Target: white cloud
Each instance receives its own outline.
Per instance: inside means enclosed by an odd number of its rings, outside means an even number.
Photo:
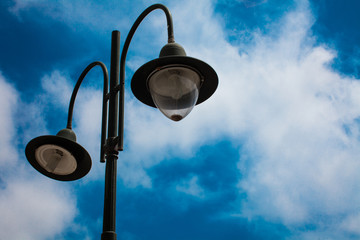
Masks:
[[[226,40],[226,35],[213,11],[213,3],[209,1],[190,1],[171,3],[175,26],[175,37],[185,48],[189,55],[201,58],[212,65],[218,73],[220,80],[219,88],[212,98],[194,109],[187,118],[176,124],[166,119],[158,112],[133,101],[127,92],[125,151],[120,153],[119,174],[128,186],[138,186],[151,187],[151,180],[145,171],[169,156],[193,156],[200,146],[217,141],[223,137],[231,138],[236,143],[242,143],[239,167],[243,177],[239,183],[239,192],[244,193],[247,199],[239,199],[239,212],[250,219],[260,217],[272,222],[281,223],[294,230],[309,224],[318,228],[313,232],[302,233],[305,238],[344,236],[347,232],[358,236],[359,195],[360,175],[359,146],[360,80],[340,75],[329,67],[331,62],[336,56],[334,51],[317,42],[310,30],[314,20],[307,1],[299,1],[296,10],[288,13],[277,23],[273,23],[271,34],[253,33],[253,42],[246,46],[232,46]],[[99,98],[99,92],[90,92],[91,98],[79,104],[80,114],[76,119],[79,131],[78,136],[84,139],[84,145],[95,150],[99,137],[100,121],[91,116],[99,116],[99,102],[92,97]],[[190,194],[202,194],[195,177],[177,188]]]
[[[8,166],[12,166],[16,165],[16,150],[14,142],[12,141],[16,135],[16,132],[14,124],[13,117],[16,111],[15,105],[18,97],[17,93],[14,89],[10,84],[6,82],[0,71],[0,101],[1,105],[0,112],[0,123],[1,121],[0,128],[0,151],[1,155],[0,162],[0,171],[2,174],[6,174],[6,171],[1,170]]]
[[[236,1],[230,0],[220,0],[217,2],[222,2],[223,4],[227,4],[231,5],[229,4],[235,5],[235,3],[240,3],[244,4],[244,6],[248,8],[257,6],[268,2],[268,0],[234,0]]]
[[[55,70],[49,75],[47,75],[47,74],[42,77],[41,82],[42,87],[45,91],[45,95],[41,97],[44,102],[44,105],[48,104],[49,105],[53,105],[56,107],[62,107],[62,109],[67,109],[72,91],[73,87],[68,82],[69,77],[65,74]]]
[[[214,96],[208,101],[194,110],[191,116],[197,120],[193,125],[197,135],[185,138],[191,143],[200,139],[210,141],[217,136],[227,135],[238,141],[246,142],[241,149],[242,155],[238,166],[244,177],[239,184],[239,190],[247,195],[247,199],[242,200],[241,216],[262,217],[270,221],[282,223],[289,227],[294,227],[312,224],[320,228],[324,223],[320,215],[330,219],[351,214],[358,209],[359,195],[358,191],[360,163],[358,157],[360,152],[359,141],[359,128],[357,119],[360,115],[360,85],[357,79],[341,76],[329,67],[332,60],[335,56],[333,51],[324,46],[316,44],[316,40],[311,33],[311,27],[314,20],[306,1],[301,1],[295,11],[287,13],[279,23],[274,23],[272,32],[268,35],[254,33],[254,42],[249,46],[234,47],[228,44],[224,39],[224,33],[212,15],[209,5],[204,6],[206,2],[198,1],[186,10],[175,11],[181,15],[174,18],[189,19],[180,29],[188,39],[185,43],[189,55],[202,56],[217,70],[220,78],[220,85]],[[322,231],[329,232],[331,228],[341,232],[341,228],[332,225]],[[190,43],[192,34],[198,38],[195,43]],[[206,31],[199,31],[195,29],[199,26]],[[213,129],[214,133],[208,130]]]
[[[360,195],[357,190],[360,186],[359,176],[360,162],[358,157],[360,152],[358,119],[360,115],[360,85],[359,80],[337,74],[330,66],[331,62],[336,56],[335,51],[317,42],[311,31],[314,20],[307,1],[299,1],[296,9],[285,14],[280,22],[274,23],[270,35],[254,33],[253,42],[248,46],[231,46],[225,39],[225,33],[214,16],[212,5],[209,1],[189,1],[186,10],[182,7],[184,3],[171,5],[176,26],[176,37],[190,55],[199,57],[210,63],[219,74],[220,84],[214,96],[206,102],[195,108],[188,118],[176,125],[161,120],[151,111],[143,112],[143,107],[131,104],[128,130],[130,134],[130,145],[141,146],[140,157],[150,153],[141,166],[148,167],[161,161],[163,155],[153,159],[155,152],[175,148],[180,152],[186,151],[191,155],[202,145],[224,136],[230,136],[234,141],[246,143],[241,148],[242,156],[239,162],[239,168],[244,177],[240,180],[239,191],[245,193],[248,198],[242,200],[241,216],[254,217],[262,217],[272,222],[282,223],[291,228],[311,224],[322,230],[316,233],[323,237],[330,233],[342,236],[343,228],[338,226],[339,221],[349,221],[349,230],[353,234],[359,234],[350,227],[357,221],[347,219],[348,215],[358,214]],[[333,224],[325,224],[323,217],[327,219],[339,219]]]
[[[176,189],[179,193],[180,192],[199,198],[201,198],[200,199],[205,197],[205,193],[203,188],[199,185],[198,180],[198,176],[192,176],[192,177],[186,180],[183,180],[183,181],[176,185]]]
[[[0,219],[0,237],[3,239],[47,239],[61,233],[67,227],[71,224],[76,212],[75,205],[68,200],[74,197],[68,193],[69,191],[52,183],[37,179],[38,180],[21,179],[19,180],[11,179],[5,189],[1,189],[0,202],[0,208],[2,215]]]
[[[43,176],[31,175],[35,172],[24,158],[24,149],[16,149],[17,144],[23,145],[21,138],[29,136],[31,121],[37,121],[42,122],[40,115],[37,112],[33,114],[34,104],[29,103],[25,104],[21,102],[19,94],[6,80],[3,76],[0,76],[0,87],[1,91],[0,98],[1,106],[0,147],[0,167],[1,171],[0,184],[0,239],[48,239],[59,234],[71,224],[76,214],[76,199],[67,187],[62,186],[61,183],[48,180]],[[19,115],[27,118],[27,122],[22,119],[18,120]],[[20,108],[25,106],[29,107],[21,109],[25,112],[19,114]],[[21,125],[24,132],[20,132],[17,128]],[[37,103],[37,107],[41,108]]]
[[[351,234],[353,234],[360,235],[360,227],[359,229],[360,223],[360,214],[358,213],[356,214],[352,214],[354,215],[349,214],[349,216],[347,216],[341,224],[340,227],[344,228],[343,229]]]
[[[239,167],[244,177],[239,184],[240,190],[248,197],[242,201],[241,215],[251,218],[260,216],[270,221],[283,223],[289,227],[304,226],[304,224],[313,224],[318,227],[324,224],[323,219],[341,218],[358,211],[360,196],[358,192],[360,163],[358,156],[360,152],[358,118],[360,114],[360,84],[358,80],[339,75],[328,66],[334,57],[333,52],[322,46],[316,46],[311,35],[311,27],[312,17],[307,7],[299,6],[296,11],[288,13],[281,21],[278,37],[272,38],[260,35],[255,38],[254,46],[248,49],[246,54],[230,59],[227,64],[238,66],[232,72],[221,77],[223,84],[218,103],[226,107],[223,125],[229,126],[227,130],[234,138],[246,139],[242,151]],[[335,223],[323,231],[342,231]],[[219,65],[220,74],[223,66]],[[355,230],[352,234],[359,234]]]

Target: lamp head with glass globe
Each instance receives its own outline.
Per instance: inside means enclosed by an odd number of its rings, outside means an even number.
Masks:
[[[156,107],[168,118],[175,121],[179,121],[188,115],[196,104],[198,104],[209,98],[215,91],[218,84],[218,80],[216,72],[206,63],[200,60],[186,56],[185,51],[182,46],[176,43],[167,43],[161,50],[158,58],[147,63],[142,66],[135,72],[131,82],[131,87],[134,94],[140,101],[152,107]]]

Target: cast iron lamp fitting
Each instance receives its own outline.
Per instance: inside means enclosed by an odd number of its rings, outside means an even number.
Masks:
[[[86,67],[80,76],[74,88],[70,101],[68,113],[67,127],[58,132],[56,136],[48,135],[35,138],[28,143],[25,150],[26,157],[31,165],[41,173],[50,178],[62,181],[71,181],[84,177],[91,169],[91,158],[87,151],[76,142],[76,136],[72,128],[72,118],[75,99],[80,85],[87,74],[94,66],[100,66],[103,72],[104,83],[103,92],[102,121],[100,155],[100,162],[106,162],[104,209],[102,240],[115,240],[116,178],[118,151],[123,151],[124,115],[124,99],[125,61],[130,42],[137,28],[143,19],[153,10],[160,9],[165,13],[167,21],[168,37],[168,43],[161,49],[159,57],[143,65],[135,72],[131,81],[131,88],[135,97],[143,103],[152,107],[156,107],[167,117],[175,121],[179,121],[188,115],[195,105],[202,103],[214,93],[218,84],[218,78],[216,72],[206,63],[200,60],[186,56],[185,50],[174,40],[172,17],[167,7],[161,4],[155,4],[145,9],[137,19],[130,30],[125,42],[120,57],[120,31],[112,31],[111,52],[110,77],[109,82],[107,67],[101,62],[93,62]]]

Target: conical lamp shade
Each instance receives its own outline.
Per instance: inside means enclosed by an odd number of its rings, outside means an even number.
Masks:
[[[25,151],[26,156],[30,164],[41,173],[50,178],[62,181],[70,181],[79,179],[86,175],[91,170],[91,158],[87,151],[80,145],[71,139],[61,136],[64,130],[61,130],[56,137],[51,135],[36,137],[27,144]]]

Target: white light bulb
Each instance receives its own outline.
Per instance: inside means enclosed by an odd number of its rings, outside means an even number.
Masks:
[[[77,163],[74,157],[70,152],[63,148],[57,145],[45,144],[37,148],[35,152],[35,157],[37,161],[40,165],[42,167],[47,171],[54,174],[59,175],[67,175],[73,173],[77,167]]]

